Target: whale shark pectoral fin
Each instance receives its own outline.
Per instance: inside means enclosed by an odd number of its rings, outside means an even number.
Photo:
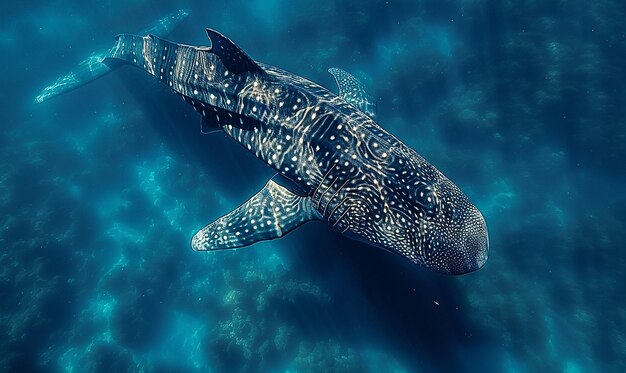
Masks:
[[[376,102],[373,96],[367,93],[362,83],[353,76],[342,69],[336,68],[330,68],[328,71],[335,79],[339,89],[339,96],[372,118],[376,115]]]
[[[216,54],[229,71],[234,73],[255,72],[265,74],[265,71],[255,62],[240,48],[228,38],[216,31],[209,28],[205,29],[212,45],[208,52]]]
[[[209,122],[206,117],[201,117],[201,124],[200,128],[202,134],[208,134],[216,132],[221,131],[221,128],[212,123]]]
[[[297,195],[272,180],[270,180],[259,192],[241,206],[198,231],[194,236],[191,243],[193,250],[204,251],[230,249],[247,246],[263,240],[269,240],[281,237],[306,222],[312,220],[319,219],[319,214],[311,206],[310,198]]]

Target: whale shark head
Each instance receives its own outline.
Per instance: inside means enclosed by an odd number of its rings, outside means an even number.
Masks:
[[[484,217],[459,188],[434,167],[419,157],[417,165],[407,167],[404,161],[404,167],[392,167],[393,171],[374,182],[376,192],[359,202],[356,206],[367,206],[368,213],[358,223],[352,220],[350,229],[346,230],[345,234],[354,239],[364,241],[405,257],[413,262],[440,273],[452,275],[459,275],[475,271],[484,265],[488,257],[489,243],[487,228]]]
[[[458,275],[476,271],[484,265],[488,257],[489,243],[486,221],[481,213],[460,190],[456,185],[444,177],[418,191],[412,195],[407,204],[418,210],[417,218],[412,224],[422,227],[419,231],[419,246],[415,248],[419,263],[437,272],[447,274]],[[408,204],[413,201],[413,205]]]

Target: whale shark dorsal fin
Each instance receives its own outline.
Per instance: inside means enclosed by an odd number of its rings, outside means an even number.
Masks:
[[[376,103],[374,97],[367,93],[362,83],[353,76],[342,69],[336,68],[330,68],[328,71],[335,79],[339,89],[339,96],[372,118],[374,118],[376,114]]]
[[[281,237],[306,222],[320,218],[319,213],[312,208],[310,198],[297,195],[271,179],[259,192],[241,206],[198,231],[194,236],[191,243],[194,250],[201,251],[232,249],[247,246],[263,240],[269,240]]]
[[[255,72],[264,74],[266,72],[240,48],[228,38],[216,31],[209,28],[206,29],[208,37],[211,42],[211,47],[208,51],[217,55],[228,70],[234,73]]]

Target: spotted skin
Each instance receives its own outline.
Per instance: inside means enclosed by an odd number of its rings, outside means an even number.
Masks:
[[[310,199],[301,197],[292,193],[287,189],[271,179],[264,188],[249,200],[227,215],[216,220],[192,238],[192,246],[204,250],[208,244],[211,250],[230,249],[249,245],[259,241],[281,237],[298,226],[308,221],[319,218],[315,210],[310,208]]]
[[[445,274],[463,274],[480,268],[487,260],[488,240],[486,224],[480,212],[450,180],[413,150],[382,128],[372,119],[374,106],[358,81],[342,70],[330,69],[340,87],[339,97],[313,82],[275,67],[255,62],[227,38],[212,30],[208,30],[212,48],[181,45],[152,36],[120,35],[108,59],[130,63],[146,71],[174,90],[203,117],[204,125],[219,128],[275,170],[281,178],[272,180],[256,195],[237,209],[203,228],[191,240],[195,250],[216,250],[246,246],[259,241],[280,237],[307,221],[320,219],[347,236],[396,253],[413,262]]]

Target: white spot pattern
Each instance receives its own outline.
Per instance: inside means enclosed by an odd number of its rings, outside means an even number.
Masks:
[[[355,78],[339,69],[330,71],[337,80],[343,100],[337,98],[319,85],[274,67],[258,64],[265,72],[230,72],[218,57],[209,50],[175,44],[151,36],[143,37],[122,36],[111,56],[136,64],[171,87],[205,117],[205,121],[220,128],[300,188],[302,197],[271,181],[255,196],[239,208],[201,230],[193,239],[194,249],[207,250],[245,246],[263,239],[277,238],[309,219],[321,218],[343,233],[395,251],[412,261],[445,273],[462,273],[479,268],[486,259],[488,246],[486,226],[482,215],[453,183],[415,152],[375,123],[369,110],[371,101]],[[223,47],[230,53],[228,63],[236,62],[238,52],[231,47]]]

